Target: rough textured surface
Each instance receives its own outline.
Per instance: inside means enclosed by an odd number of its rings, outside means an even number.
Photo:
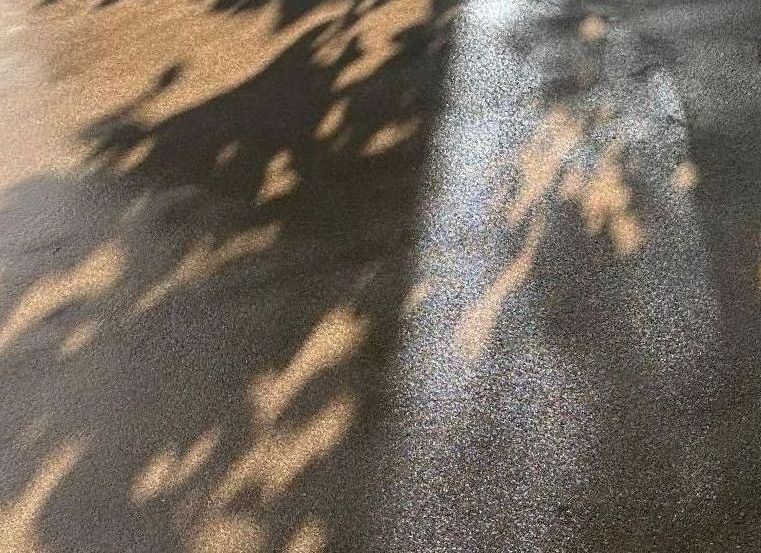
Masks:
[[[444,114],[433,139],[429,188],[413,278],[428,283],[429,294],[407,318],[396,390],[398,436],[383,444],[391,459],[388,502],[377,550],[494,551],[702,551],[755,550],[761,547],[758,457],[758,192],[758,141],[750,136],[758,118],[758,44],[749,44],[761,15],[757,3],[590,4],[470,1],[456,27]],[[713,88],[719,79],[728,84],[724,94]]]
[[[0,7],[0,551],[753,551],[761,549],[759,319],[761,218],[759,112],[761,6],[754,0],[635,0],[624,2],[449,0],[134,2],[130,0],[7,2]]]

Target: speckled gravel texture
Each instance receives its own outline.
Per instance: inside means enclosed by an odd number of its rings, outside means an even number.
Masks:
[[[761,552],[761,104],[761,3],[757,0],[208,0],[45,0],[0,0],[0,553],[497,552]]]
[[[424,223],[416,249],[417,277],[431,291],[406,320],[395,391],[396,430],[384,445],[390,453],[385,507],[380,513],[378,551],[761,551],[761,473],[759,469],[759,294],[757,276],[759,228],[759,86],[758,5],[753,2],[591,3],[475,0],[467,4],[456,27],[445,110],[432,143]],[[566,179],[580,174],[581,190],[568,192]]]

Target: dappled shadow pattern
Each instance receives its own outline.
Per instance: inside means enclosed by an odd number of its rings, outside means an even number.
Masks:
[[[169,63],[141,93],[81,131],[90,147],[89,174],[31,179],[3,192],[0,225],[1,276],[0,351],[4,358],[2,442],[14,444],[2,452],[2,544],[17,550],[161,550],[366,551],[369,518],[389,537],[449,536],[458,548],[466,537],[480,547],[557,550],[758,550],[759,490],[759,291],[759,156],[757,79],[743,70],[757,61],[758,6],[736,1],[738,12],[722,11],[720,1],[627,2],[552,2],[556,16],[503,38],[506,47],[541,70],[530,97],[494,105],[518,111],[522,127],[503,129],[510,152],[473,176],[463,194],[445,207],[489,209],[486,226],[458,220],[472,235],[438,250],[414,272],[408,257],[416,238],[421,161],[438,106],[454,2],[434,2],[422,17],[399,24],[404,2],[358,2],[324,19],[310,20],[325,2],[281,2],[274,27],[294,33],[286,47],[233,87],[156,118],[150,110],[185,84],[191,66]],[[388,426],[422,451],[423,471],[399,462],[382,495],[409,499],[398,513],[374,501],[377,462],[378,421],[385,418],[390,358],[417,346],[446,362],[412,367],[408,383],[427,372],[446,395],[439,404],[419,402],[412,415],[437,423],[453,412],[452,428],[428,425],[428,442],[394,419]],[[275,4],[242,1],[211,3],[208,17],[246,17]],[[411,330],[399,349],[399,319],[442,307],[418,336]],[[468,282],[412,281],[436,261],[438,271],[479,277]],[[655,17],[642,9],[688,9],[689,18]],[[407,516],[428,500],[436,517]],[[726,19],[745,10],[745,27]],[[434,449],[449,438],[457,450]]]
[[[754,400],[761,385],[757,372],[761,318],[756,270],[761,252],[757,238],[761,222],[761,196],[755,185],[761,142],[749,131],[758,125],[759,105],[741,76],[753,62],[753,48],[745,48],[761,18],[761,12],[749,4],[711,11],[711,2],[694,2],[691,19],[659,26],[634,7],[600,6],[597,13],[576,12],[547,24],[556,40],[574,39],[581,47],[568,46],[544,85],[543,118],[561,131],[536,130],[541,148],[528,139],[517,163],[523,180],[507,209],[507,220],[515,222],[516,212],[542,219],[543,237],[533,260],[531,288],[540,300],[533,306],[549,350],[560,352],[566,378],[582,386],[571,384],[563,400],[548,398],[544,417],[551,422],[565,409],[590,410],[601,423],[587,426],[577,439],[595,444],[583,455],[582,497],[557,494],[557,511],[551,527],[581,550],[705,550],[758,547],[757,522],[761,512],[759,467],[749,460],[761,454],[758,426],[761,414]],[[707,28],[721,30],[705,41],[706,54],[676,55]],[[561,432],[558,459],[544,458],[549,475],[567,469]],[[720,67],[706,52],[735,51],[737,65]],[[724,106],[721,80],[730,85],[736,106]],[[507,321],[497,323],[494,336],[514,332]],[[738,13],[746,12],[747,28],[737,22]],[[674,3],[681,10],[691,3]]]
[[[291,0],[293,1],[280,2],[278,8],[278,27],[283,28],[310,14],[310,12],[317,10],[323,2],[310,0]],[[226,14],[238,14],[267,8],[271,4],[270,0],[211,0],[206,2],[209,13]],[[353,2],[348,11],[350,16],[356,18],[366,11],[368,7],[378,8],[383,4],[387,3],[391,0],[370,0]],[[124,0],[99,0],[92,5],[97,9],[106,8],[120,3]],[[41,0],[37,8],[44,9],[60,2],[61,0]]]
[[[185,66],[170,64],[144,92],[82,131],[81,138],[92,146],[84,175],[33,178],[3,191],[0,249],[4,262],[0,310],[3,375],[3,443],[14,444],[2,452],[2,546],[50,550],[179,551],[354,551],[364,549],[370,482],[365,449],[378,413],[387,360],[394,348],[398,315],[407,291],[407,252],[413,233],[423,147],[435,111],[454,1],[418,3],[357,2],[328,20],[309,24],[261,70],[236,86],[159,120],[144,118],[145,109],[184,82]],[[283,2],[284,20],[299,20],[322,2]],[[373,16],[382,31],[363,36],[358,26]]]
[[[732,10],[714,9],[716,2],[662,3],[667,14],[639,10],[636,2],[580,6],[575,2],[553,2],[547,17],[522,27],[531,15],[496,9],[474,16],[473,33],[503,20],[506,49],[491,48],[498,32],[469,40],[452,58],[463,66],[451,80],[459,88],[447,110],[435,174],[440,196],[430,203],[446,208],[431,213],[418,276],[422,297],[412,315],[403,353],[408,364],[400,394],[399,439],[389,441],[398,461],[387,485],[394,510],[384,523],[399,550],[418,550],[433,542],[442,550],[598,551],[758,549],[761,475],[756,459],[761,451],[758,362],[760,322],[758,272],[761,215],[756,175],[761,144],[753,134],[758,122],[758,72],[749,69],[755,53],[751,35],[761,19],[757,4],[738,2]],[[702,50],[692,51],[694,36],[705,36]],[[721,91],[721,81],[731,86],[731,101]],[[450,144],[468,144],[462,152]]]

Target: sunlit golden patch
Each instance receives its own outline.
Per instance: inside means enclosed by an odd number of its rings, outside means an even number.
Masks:
[[[565,200],[569,200],[578,197],[582,192],[585,184],[583,171],[578,167],[572,166],[564,173],[559,190],[560,197]]]
[[[277,419],[290,402],[307,384],[323,372],[338,365],[350,356],[365,339],[368,331],[369,323],[367,319],[356,314],[348,307],[339,307],[328,313],[313,331],[285,369],[276,373],[272,373],[254,380],[250,388],[250,396],[257,413],[269,420]]]
[[[625,211],[630,197],[627,189],[617,186],[615,182],[604,180],[593,180],[587,194],[584,198],[582,208],[587,229],[590,234],[597,235],[604,229],[606,223],[618,214]]]
[[[315,137],[319,140],[326,140],[336,135],[344,123],[346,119],[349,103],[348,98],[343,98],[334,103],[324,117],[318,126],[315,132]]]
[[[387,152],[396,146],[412,138],[416,132],[419,126],[419,120],[415,119],[409,121],[392,123],[385,126],[372,135],[363,148],[362,154],[366,156],[376,156]]]
[[[623,172],[618,159],[622,148],[620,144],[609,145],[603,153],[583,192],[574,194],[581,202],[581,211],[587,231],[593,235],[597,235],[607,228],[612,243],[618,254],[629,255],[639,250],[644,242],[644,232],[636,218],[628,211],[631,200],[631,194],[624,181]]]
[[[623,213],[613,218],[609,223],[609,234],[616,252],[620,255],[624,256],[632,254],[640,250],[644,242],[644,233],[639,223],[635,217],[628,213]]]
[[[355,410],[355,401],[345,393],[333,398],[330,403],[313,416],[304,426],[292,431],[277,433],[272,431],[264,433],[262,437],[244,456],[234,463],[212,496],[213,504],[226,505],[245,489],[254,488],[259,490],[265,503],[281,495],[308,466],[326,457],[343,439],[351,427]]]
[[[286,150],[282,150],[273,157],[268,164],[264,172],[263,179],[256,197],[256,204],[263,204],[286,196],[294,190],[299,180],[298,175],[292,166],[293,160],[290,151]]]
[[[677,191],[684,192],[694,189],[699,179],[697,166],[691,161],[684,161],[677,166],[672,177],[672,184]]]
[[[132,311],[133,315],[141,314],[155,306],[168,295],[180,287],[210,276],[227,264],[237,259],[262,252],[272,246],[279,235],[281,227],[279,223],[272,223],[265,228],[255,228],[241,233],[231,238],[216,249],[212,247],[212,239],[208,236],[204,238],[187,254],[183,258],[172,273],[151,288],[140,297]]]
[[[125,262],[123,248],[116,240],[103,245],[94,251],[76,267],[58,276],[47,277],[31,285],[22,296],[0,329],[0,352],[23,332],[63,306],[81,299],[97,297],[111,288],[124,271]]]
[[[539,125],[529,141],[523,148],[520,155],[519,163],[522,179],[516,199],[508,207],[508,220],[513,224],[519,223],[538,199],[542,197],[557,176],[564,158],[582,137],[582,128],[578,121],[564,108],[556,107],[551,110]]]
[[[617,153],[609,148],[602,156],[591,177],[584,197],[582,201],[582,210],[588,231],[593,234],[597,234],[602,231],[607,220],[613,216],[625,211],[630,201],[630,194],[623,181],[622,170],[617,159]]]
[[[226,553],[243,551],[255,553],[263,551],[266,535],[262,526],[250,516],[238,515],[231,513],[215,513],[209,516],[195,532],[190,548],[193,553]]]
[[[596,14],[593,13],[588,15],[583,19],[578,28],[577,34],[580,40],[587,43],[595,42],[601,39],[605,33],[605,22],[603,18]]]
[[[69,442],[61,445],[43,461],[41,466],[19,496],[5,503],[0,506],[0,552],[30,552],[45,551],[45,547],[37,533],[38,520],[48,498],[81,458],[85,450],[83,442]]]
[[[537,218],[532,220],[522,249],[510,263],[499,273],[494,281],[479,299],[466,309],[456,325],[454,333],[454,342],[457,350],[464,358],[473,359],[480,354],[490,337],[493,328],[497,320],[503,301],[508,294],[516,290],[528,277],[535,259],[544,229],[544,218]]]
[[[67,128],[82,128],[98,116],[119,109],[124,99],[138,97],[155,84],[156,76],[173,64],[182,63],[182,78],[149,98],[139,107],[147,125],[151,126],[227,92],[263,72],[308,33],[324,24],[339,21],[351,6],[347,0],[339,0],[315,3],[307,12],[292,20],[283,21],[283,11],[290,10],[280,1],[264,1],[255,9],[239,11],[232,17],[230,10],[219,13],[211,10],[211,1],[164,0],[160,2],[136,2],[120,1],[103,10],[85,10],[86,2],[50,2],[44,12],[46,17],[35,17],[29,33],[40,36],[33,49],[44,65],[52,69],[55,97],[59,100],[54,109],[56,118],[65,122]],[[86,90],[87,94],[71,94],[72,91]],[[98,87],[88,86],[97,81]],[[55,10],[62,11],[50,17]]]
[[[314,62],[323,68],[327,68],[338,62],[341,57],[351,45],[354,34],[347,32],[335,32],[340,30],[332,26],[326,33],[326,38],[317,42],[317,48],[314,55]]]
[[[366,79],[378,71],[382,66],[399,53],[399,45],[396,38],[406,29],[425,23],[430,15],[430,5],[426,2],[411,2],[407,0],[392,0],[381,4],[365,14],[351,31],[351,36],[359,39],[361,54],[360,58],[346,66],[339,75],[334,85],[334,91],[337,92]]]
[[[371,9],[375,6],[377,0],[360,0],[357,4],[354,10],[356,14],[362,15],[366,14]]]
[[[145,139],[132,146],[129,150],[122,153],[118,159],[114,160],[116,167],[121,171],[127,172],[132,171],[139,167],[146,159],[152,150],[154,145],[152,139]]]
[[[160,495],[180,486],[196,474],[209,458],[219,442],[221,436],[219,430],[211,430],[200,436],[190,447],[185,455],[180,455],[173,449],[163,451],[155,456],[134,479],[131,489],[131,499],[137,504],[144,504]]]
[[[324,550],[326,546],[326,532],[325,523],[314,517],[309,517],[304,519],[288,541],[284,549],[284,553],[318,553]]]
[[[83,348],[90,343],[97,333],[98,325],[97,321],[87,321],[79,324],[74,328],[64,340],[60,348],[61,354],[65,356],[72,355]]]

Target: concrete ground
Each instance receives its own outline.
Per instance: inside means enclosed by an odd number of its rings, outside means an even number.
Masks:
[[[761,551],[760,327],[761,262],[760,5],[754,0],[506,1],[490,0],[165,0],[0,0],[0,551],[285,551]]]

